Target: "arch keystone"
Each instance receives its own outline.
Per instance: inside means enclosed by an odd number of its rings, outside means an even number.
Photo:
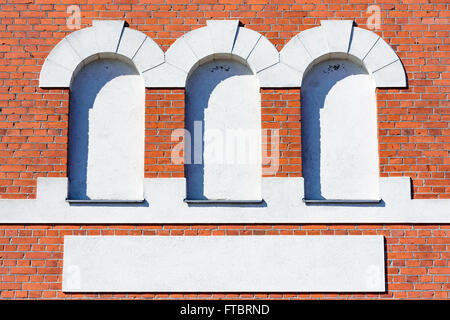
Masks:
[[[322,20],[321,23],[322,28],[326,36],[327,41],[330,52],[340,52],[347,53],[349,49],[349,45],[351,40],[351,36],[353,27],[353,20]]]
[[[93,20],[93,28],[95,36],[99,51],[104,53],[108,52],[112,53],[116,53],[124,27],[125,23],[124,21],[114,20]]]
[[[239,20],[208,20],[207,25],[211,38],[213,44],[214,52],[217,54],[229,53],[231,54],[239,25]]]

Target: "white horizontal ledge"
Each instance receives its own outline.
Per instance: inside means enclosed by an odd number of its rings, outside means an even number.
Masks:
[[[259,200],[233,200],[213,199],[204,199],[206,200],[198,199],[199,200],[193,199],[184,199],[184,202],[188,204],[208,205],[213,204],[234,205],[232,204],[243,205],[249,204],[247,205],[257,204],[261,204],[265,201],[263,199]]]
[[[349,199],[307,199],[303,198],[302,200],[307,204],[376,204],[381,203],[382,199],[353,199],[355,200]]]
[[[109,204],[107,203],[114,204],[138,204],[143,203],[147,200],[143,199],[131,200],[118,200],[98,199],[66,199],[65,201],[72,204],[87,204],[85,205],[94,204]]]
[[[90,205],[75,205],[66,202],[67,192],[67,178],[37,178],[37,200],[0,200],[0,223],[5,224],[58,223],[81,224],[200,224],[269,223],[274,224],[347,223],[351,224],[364,223],[450,223],[450,199],[411,199],[411,179],[406,177],[394,177],[392,178],[380,178],[380,196],[383,201],[379,204],[345,204],[310,205],[302,201],[304,197],[304,184],[302,178],[262,178],[262,196],[265,204],[253,205],[190,205],[182,201],[186,198],[186,180],[182,178],[152,178],[144,179],[144,197],[148,203],[139,205],[135,204],[117,203]]]
[[[384,240],[381,236],[189,236],[64,236],[63,292],[381,292],[385,292],[384,257]]]

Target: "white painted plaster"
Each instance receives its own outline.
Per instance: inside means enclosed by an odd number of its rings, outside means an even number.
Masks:
[[[134,56],[133,61],[139,71],[140,70],[145,71],[163,63],[164,61],[164,54],[157,44],[151,39],[147,37],[142,44]]]
[[[287,87],[300,87],[301,83],[302,75],[296,70],[283,63],[278,63],[274,65],[259,72],[258,73],[259,82],[261,87],[269,87],[267,88],[276,87],[284,88]]]
[[[257,79],[247,67],[233,60],[215,60],[199,66],[189,77],[186,92],[186,128],[191,134],[194,145],[191,150],[202,147],[195,143],[200,138],[203,145],[203,163],[196,164],[195,155],[190,160],[191,164],[186,165],[188,199],[214,199],[247,200],[261,199],[261,178],[262,174],[261,155],[261,119],[259,85]],[[196,137],[198,131],[195,127],[196,120],[201,126],[204,134],[198,133],[200,137]]]
[[[145,86],[147,87],[164,88],[162,87],[180,88],[184,88],[188,74],[184,71],[166,62],[151,69],[144,72],[143,74],[145,81]]]
[[[206,26],[202,28],[196,29],[190,32],[186,33],[183,37],[185,41],[194,53],[196,57],[199,61],[199,63],[205,62],[204,59],[208,59],[213,56],[215,51],[213,45],[211,38],[210,31]]]
[[[166,51],[165,58],[167,62],[173,65],[187,73],[188,73],[196,66],[198,62],[198,58],[197,58],[192,50],[186,42],[183,37],[182,37],[175,41],[175,43]]]
[[[280,53],[280,58],[281,62],[286,64],[292,67],[302,74],[307,68],[313,60],[312,58],[298,37],[299,36],[295,36],[288,42]]]
[[[222,54],[227,53],[231,53],[233,48],[234,43],[236,36],[237,30],[239,26],[239,20],[207,20],[207,30],[209,31],[215,53]]]
[[[135,200],[142,200],[143,196],[145,99],[144,82],[138,72],[133,66],[116,59],[99,59],[85,66],[79,72],[72,83],[71,90],[69,126],[69,146],[68,169],[70,183],[69,188],[69,199]]]
[[[148,203],[144,204],[112,204],[70,205],[64,200],[67,194],[68,178],[37,178],[37,200],[0,200],[0,223],[7,224],[40,223],[99,224],[152,224],[179,223],[183,224],[196,223],[296,223],[349,223],[353,224],[362,223],[450,223],[450,199],[429,200],[411,199],[411,180],[406,177],[394,177],[390,178],[380,178],[380,191],[382,202],[378,204],[363,205],[359,204],[338,204],[307,205],[301,200],[304,196],[304,185],[303,178],[262,178],[262,196],[265,202],[260,205],[189,205],[183,202],[186,196],[186,178],[174,178],[144,179],[144,196]]]
[[[70,292],[381,292],[385,291],[383,236],[245,236],[236,237],[214,236],[201,237],[197,236],[65,236],[64,243],[63,292]]]
[[[81,59],[84,60],[100,52],[100,49],[96,39],[95,31],[93,27],[82,29],[67,35],[65,39],[69,42],[72,47],[76,52]]]
[[[234,44],[232,53],[237,56],[241,57],[246,60],[254,48],[258,41],[262,36],[262,35],[257,32],[247,28],[239,27],[237,33],[236,40]]]
[[[124,27],[124,21],[116,20],[104,20],[106,21],[98,20],[93,20],[93,28],[95,36],[95,39],[98,45],[98,51],[103,52],[116,53]]]
[[[380,69],[373,73],[374,78],[377,84],[377,87],[383,88],[396,87],[406,87],[407,85],[405,71],[402,64],[400,60],[396,60],[396,61]]]
[[[362,61],[373,47],[380,37],[375,33],[369,30],[364,29],[356,27],[354,27],[353,30],[351,43],[349,53],[357,58]]]
[[[375,84],[372,78],[365,69],[349,60],[333,59],[324,61],[314,66],[304,77],[301,96],[302,112],[302,154],[303,176],[305,180],[305,199],[379,199],[379,175],[376,102]]]
[[[138,50],[146,39],[148,37],[144,33],[130,28],[123,28],[123,34],[120,41],[117,51],[117,53],[127,57],[131,60],[135,55]]]
[[[316,59],[331,52],[329,48],[327,39],[326,38],[326,34],[322,27],[318,27],[314,28],[308,29],[298,34],[298,38],[313,59]]]
[[[247,62],[254,72],[258,72],[275,64],[279,62],[279,53],[270,41],[266,37],[261,37],[247,59]]]
[[[61,66],[69,70],[75,70],[82,61],[80,57],[73,48],[67,39],[63,38],[55,47],[50,53],[47,58],[47,59],[53,63],[59,64]]]
[[[329,48],[330,52],[334,52],[347,53],[349,49],[349,45],[351,40],[351,36],[354,22],[351,20],[322,20],[321,23],[322,28],[325,33]]]
[[[67,69],[59,65],[51,60],[46,60],[45,64],[45,68],[43,67],[40,73],[40,79],[39,77],[40,87],[44,88],[61,87],[70,87],[71,78],[73,73],[72,70]]]
[[[369,71],[374,72],[386,66],[399,59],[397,55],[383,39],[379,38],[378,40],[363,60],[366,67]]]

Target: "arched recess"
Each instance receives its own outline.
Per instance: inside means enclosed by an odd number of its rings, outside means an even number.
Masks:
[[[228,201],[251,202],[260,202],[262,170],[261,157],[261,132],[260,87],[277,81],[271,74],[284,69],[288,79],[296,79],[297,73],[287,66],[279,68],[279,53],[270,41],[255,31],[245,28],[236,20],[207,21],[207,26],[189,32],[177,40],[166,52],[165,63],[144,74],[149,87],[177,87],[186,88],[186,128],[191,136],[191,155],[186,157],[187,200],[194,202]],[[282,86],[281,77],[277,77],[279,82],[277,86]]]
[[[389,45],[373,32],[355,27],[353,21],[322,21],[321,26],[303,31],[292,39],[280,53],[280,61],[296,70],[301,75],[302,133],[302,165],[305,184],[305,200],[313,202],[328,201],[337,201],[378,202],[380,197],[378,182],[379,178],[376,99],[375,88],[406,87],[407,83],[405,72],[400,59]]]
[[[40,74],[40,86],[46,88],[70,88],[68,171],[69,179],[68,200],[73,202],[96,201],[127,202],[143,201],[145,109],[145,84],[143,74],[164,62],[164,54],[157,44],[141,32],[126,27],[123,21],[94,21],[93,26],[71,33],[57,44],[45,61]]]
[[[335,58],[325,60],[314,65],[304,76],[302,85],[301,102],[302,140],[302,168],[305,185],[305,199],[323,200],[328,199],[379,199],[379,193],[378,181],[379,177],[376,101],[375,83],[364,67],[352,60]]]

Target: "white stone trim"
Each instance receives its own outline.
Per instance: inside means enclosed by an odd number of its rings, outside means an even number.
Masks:
[[[403,66],[400,60],[397,60],[376,71],[373,74],[377,87],[403,87],[399,85],[406,82],[404,75],[404,71]]]
[[[251,66],[252,70],[257,73],[265,69],[278,63],[279,61],[279,53],[273,45],[267,38],[262,36],[258,41],[247,59],[247,63]]]
[[[321,22],[321,26],[326,37],[327,42],[328,46],[330,52],[337,52],[348,53],[349,45],[351,41],[353,25],[353,20],[326,20]]]
[[[71,82],[77,71],[86,64],[102,57],[110,57],[115,56],[133,63],[137,69],[141,74],[163,63],[164,63],[164,53],[158,45],[151,39],[141,32],[125,27],[124,21],[93,21],[93,26],[76,31],[63,38],[51,51],[45,61],[42,67],[39,80],[39,86],[45,88],[59,87],[64,88],[70,87]]]
[[[262,87],[300,87],[302,77],[301,73],[289,66],[283,63],[276,63],[276,64],[261,71],[258,74],[260,85]]]
[[[143,73],[144,78],[146,87],[159,88],[184,88],[185,84],[186,77],[186,73],[182,70],[168,63],[164,63],[160,65]]]
[[[381,292],[385,292],[384,241],[383,236],[185,236],[64,236],[63,279],[62,291],[67,292]]]
[[[246,60],[249,56],[259,40],[262,36],[262,35],[250,29],[241,27],[237,31],[236,40],[233,47],[232,51],[233,55],[241,57]]]
[[[347,20],[333,20],[331,21],[321,21],[321,26],[305,30],[294,37],[287,43],[280,53],[280,61],[293,68],[302,75],[313,65],[318,61],[327,58],[342,57],[343,54],[350,58],[359,60],[374,77],[376,82],[376,86],[381,88],[388,87],[407,87],[407,81],[405,71],[399,58],[392,48],[382,39],[376,34],[368,30],[353,26],[353,21]]]
[[[171,46],[166,53],[165,58],[167,63],[176,67],[183,71],[186,77],[189,72],[197,65],[199,60],[194,53],[183,36],[176,40]]]
[[[209,28],[201,27],[185,34],[185,35],[181,37],[187,44],[190,50],[194,53],[194,58],[199,59],[200,63],[208,59],[209,56],[213,55],[215,51],[214,49],[214,45],[211,39],[211,33]],[[178,50],[176,47],[175,42],[168,51],[168,53],[173,52]]]
[[[132,205],[124,204],[69,205],[65,200],[67,193],[67,178],[37,178],[37,200],[0,200],[0,224],[47,223],[107,224],[125,224],[205,223],[300,223],[414,223],[450,223],[450,199],[434,200],[411,199],[411,182],[409,177],[394,177],[390,178],[380,178],[380,194],[383,201],[379,204],[361,205],[356,204],[342,205],[307,205],[302,200],[304,196],[303,178],[262,178],[262,196],[265,202],[261,205],[189,205],[182,201],[186,198],[186,180],[182,178],[144,178],[144,197],[148,203]]]
[[[213,45],[214,52],[219,54],[224,53],[231,53],[234,45],[234,41],[236,36],[237,30],[239,27],[239,20],[207,20],[207,28],[210,34]]]

